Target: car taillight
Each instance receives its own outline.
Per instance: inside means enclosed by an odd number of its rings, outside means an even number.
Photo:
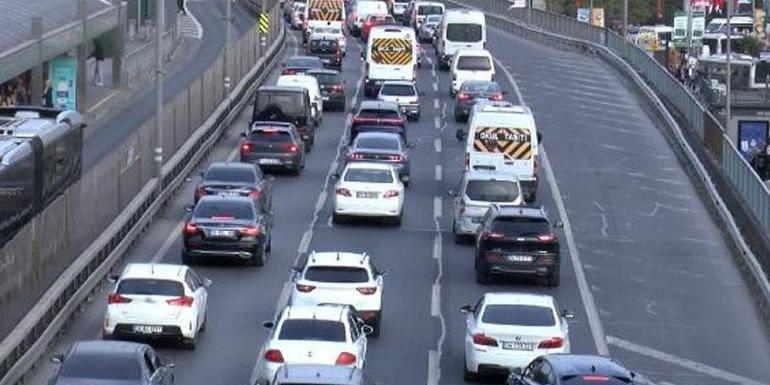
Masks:
[[[184,229],[184,233],[188,235],[192,235],[197,233],[197,225],[194,223],[190,222],[186,224]]]
[[[109,294],[108,297],[108,304],[119,304],[130,303],[132,300],[129,298],[124,297],[118,294]]]
[[[486,336],[482,333],[477,333],[472,335],[474,345],[491,346],[498,346],[497,342],[494,338]]]
[[[176,306],[186,307],[190,307],[192,306],[194,301],[193,297],[187,296],[183,296],[177,298],[168,300],[166,301],[169,305]]]
[[[342,92],[343,90],[343,85],[341,84],[336,84],[332,86],[332,90],[336,92]]]
[[[356,363],[356,357],[354,354],[346,352],[342,352],[344,353],[340,353],[335,363],[335,365],[351,365]]]
[[[548,339],[541,341],[539,345],[538,344],[538,348],[543,349],[549,349],[560,348],[564,345],[563,344],[564,341],[562,337],[552,337]]]
[[[468,94],[469,93],[461,92],[457,94],[457,99],[461,101],[468,100],[472,97]]]
[[[348,156],[350,160],[362,160],[364,159],[364,155],[359,153],[353,153]]]
[[[243,142],[240,147],[241,153],[248,153],[251,151],[252,147],[251,143],[247,142]]]
[[[337,188],[336,190],[336,194],[348,197],[350,197],[352,196],[350,191],[348,189],[344,188]]]
[[[249,197],[256,199],[260,198],[261,194],[261,190],[257,189],[254,189],[249,193]]]
[[[582,376],[582,380],[588,382],[607,382],[611,379],[610,378],[606,376],[594,375],[585,375],[587,376]]]
[[[360,293],[364,295],[372,295],[376,293],[377,289],[377,287],[359,287],[355,289]]]
[[[293,69],[285,69],[282,71],[282,75],[291,75],[295,74],[296,71]]]
[[[370,28],[372,24],[370,21],[366,21],[363,26],[366,30],[366,28]]]
[[[504,238],[504,234],[496,232],[485,232],[483,233],[482,234],[482,239],[489,240],[493,240],[502,239]]]
[[[264,356],[266,361],[274,363],[284,363],[284,359],[280,350],[276,349],[271,349],[266,351]]]
[[[312,292],[315,288],[316,290],[316,286],[309,285],[303,284],[296,284],[296,289],[301,292],[303,293],[307,293]]]
[[[548,234],[542,234],[537,236],[538,241],[543,242],[551,242],[555,241],[556,238],[554,234],[550,233]]]
[[[383,196],[385,198],[391,198],[398,197],[399,195],[399,191],[395,190],[389,190],[385,192]]]
[[[502,101],[503,99],[503,95],[500,93],[496,93],[491,95],[490,95],[489,99],[491,100],[498,101]]]
[[[243,236],[251,236],[251,237],[260,235],[261,233],[261,228],[258,226],[250,226],[240,229],[239,233]]]
[[[289,152],[297,152],[298,150],[298,146],[294,144],[287,144],[286,146],[286,150]]]
[[[394,162],[398,162],[402,161],[402,156],[400,155],[390,155],[389,157],[388,155],[388,160]]]

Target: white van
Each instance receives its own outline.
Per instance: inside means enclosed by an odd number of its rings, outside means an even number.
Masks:
[[[412,9],[412,13],[410,16],[410,21],[411,25],[415,30],[419,30],[426,17],[429,15],[443,15],[445,8],[444,4],[440,2],[428,1],[416,1]]]
[[[531,202],[535,199],[537,187],[537,162],[539,138],[532,113],[527,107],[519,106],[505,106],[487,105],[481,107],[473,114],[469,123],[468,134],[466,140],[466,169],[471,170],[487,170],[512,175],[518,178],[522,187],[524,198],[527,202]]]
[[[348,28],[353,36],[360,36],[361,30],[364,22],[365,22],[369,15],[388,15],[388,7],[386,1],[373,1],[369,0],[363,1],[360,0],[355,3],[355,7],[350,13],[348,21]]]
[[[486,43],[486,32],[485,15],[480,11],[461,9],[450,9],[447,10],[437,31],[436,54],[439,64],[440,70],[449,70],[452,61],[452,57],[461,49],[485,49]]]
[[[495,81],[495,69],[492,56],[487,50],[481,49],[461,49],[453,58],[451,68],[452,82],[450,88],[450,95],[453,96],[458,92],[464,81],[473,80]]]
[[[279,77],[276,83],[277,86],[290,86],[301,87],[307,89],[311,103],[311,111],[314,121],[318,124],[320,123],[323,117],[323,101],[319,83],[315,77],[306,75],[283,75]]]
[[[345,15],[345,5],[344,0],[307,0],[304,12],[304,24],[303,29],[306,35],[315,27],[320,26],[330,26],[342,28]],[[304,37],[306,41],[307,36]]]
[[[387,80],[408,80],[412,81],[416,80],[418,54],[416,36],[414,30],[408,27],[390,26],[377,26],[372,28],[369,33],[367,46],[364,58],[365,62],[365,96],[372,98],[376,96],[382,83]]]

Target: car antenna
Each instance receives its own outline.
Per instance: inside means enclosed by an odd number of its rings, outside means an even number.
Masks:
[[[596,368],[595,365],[592,365],[591,368],[591,372],[594,373],[596,372]]]

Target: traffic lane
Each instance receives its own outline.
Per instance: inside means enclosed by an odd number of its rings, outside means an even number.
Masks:
[[[575,235],[607,334],[763,381],[770,381],[770,337],[753,302],[752,295],[734,262],[729,245],[659,127],[660,123],[650,118],[629,85],[604,62],[571,52],[555,50],[492,30],[489,36],[492,51],[513,73],[543,132],[575,231]],[[691,373],[683,371],[669,374],[673,378]],[[494,49],[503,46],[516,49]]]

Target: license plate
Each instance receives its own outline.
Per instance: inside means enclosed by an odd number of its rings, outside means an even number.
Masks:
[[[323,96],[322,99],[323,101],[327,101],[329,100],[329,96]]]
[[[264,165],[277,165],[281,164],[281,161],[277,159],[267,158],[262,158],[264,159],[259,159],[259,164]]]
[[[357,198],[365,198],[369,199],[376,198],[378,197],[378,193],[376,192],[357,192],[356,195]]]
[[[222,196],[228,196],[226,197],[233,196],[237,196],[241,195],[237,192],[235,191],[223,191],[218,194]]]
[[[534,343],[529,342],[513,341],[502,341],[502,348],[506,350],[530,351],[534,349]]]
[[[163,328],[162,326],[152,325],[133,325],[133,331],[137,333],[148,334],[158,334],[162,333]]]
[[[321,59],[322,63],[327,64],[331,63],[330,62],[330,59]]]
[[[215,237],[233,237],[235,236],[235,232],[231,230],[225,230],[213,229],[211,230],[210,231],[210,236]]]
[[[530,262],[534,261],[532,256],[522,255],[508,255],[507,254],[506,259],[511,262]]]

